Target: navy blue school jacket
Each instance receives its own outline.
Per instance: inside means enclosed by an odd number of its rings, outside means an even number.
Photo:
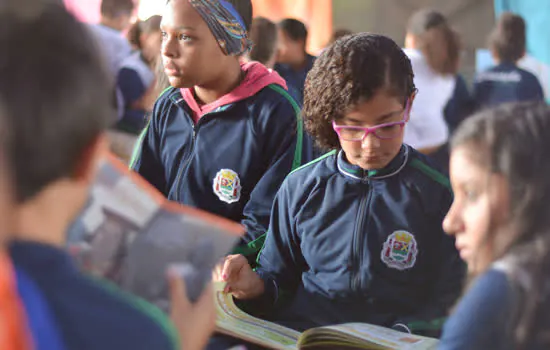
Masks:
[[[59,330],[64,350],[119,350],[124,349],[141,350],[174,350],[179,349],[177,336],[169,323],[160,310],[143,301],[131,296],[104,282],[83,275],[76,267],[67,253],[61,249],[52,246],[36,243],[19,241],[12,243],[9,248],[10,256],[16,269],[24,272],[41,293],[51,313],[51,317],[57,324],[51,327]]]
[[[269,217],[274,197],[285,177],[302,163],[303,128],[299,116],[299,107],[286,91],[286,85],[277,73],[269,70],[259,63],[252,63],[247,66],[247,77],[238,92],[229,95],[216,102],[213,108],[207,106],[206,112],[197,105],[190,92],[172,88],[167,90],[156,103],[151,121],[143,136],[132,168],[170,199],[186,205],[196,207],[243,224],[247,231],[244,241],[256,252],[260,249],[269,224]],[[202,113],[198,122],[194,122],[198,113]]]
[[[502,63],[491,68],[486,71],[479,74],[475,77],[474,86],[473,97],[476,108],[480,109],[493,107],[500,104],[509,102],[540,101],[544,101],[544,94],[541,86],[536,76],[512,63]]]
[[[276,64],[274,68],[285,80],[289,87],[294,93],[299,103],[303,105],[304,92],[305,86],[305,82],[307,75],[312,68],[315,61],[317,57],[307,54],[306,55],[306,64],[301,70],[297,71],[293,69],[293,68],[286,64]]]
[[[284,182],[274,203],[270,228],[256,270],[265,283],[266,292],[258,304],[277,305],[275,319],[282,324],[301,330],[318,326],[350,322],[365,322],[425,334],[440,327],[449,307],[454,303],[460,293],[465,270],[454,244],[454,239],[443,232],[442,221],[452,203],[452,195],[447,178],[432,167],[426,158],[405,144],[396,158],[384,169],[368,172],[348,163],[342,153],[334,151],[292,173]]]

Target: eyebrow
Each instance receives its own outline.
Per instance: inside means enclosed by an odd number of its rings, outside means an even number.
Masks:
[[[380,116],[376,118],[376,124],[381,124],[388,119],[394,116],[403,112],[403,110],[398,110],[400,111],[394,111]],[[359,124],[365,123],[363,121],[356,119],[348,117],[344,118],[349,122]]]

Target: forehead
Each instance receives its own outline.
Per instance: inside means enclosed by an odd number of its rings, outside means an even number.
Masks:
[[[163,9],[161,27],[173,29],[179,29],[192,28],[198,30],[206,29],[207,27],[206,23],[200,15],[190,3],[188,0],[170,0]]]
[[[379,117],[392,113],[398,113],[403,111],[403,104],[400,99],[383,92],[379,92],[369,99],[368,100],[360,99],[356,105],[345,114],[345,118],[349,118],[362,121],[366,123],[372,122],[376,122]]]
[[[475,152],[473,146],[461,145],[452,150],[450,157],[449,169],[451,181],[456,184],[461,183],[485,181],[490,174],[486,168],[481,166],[475,159],[472,152]]]

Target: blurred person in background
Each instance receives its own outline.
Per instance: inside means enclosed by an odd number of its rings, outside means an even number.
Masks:
[[[293,86],[296,90],[298,94],[297,98],[299,103],[303,104],[303,97],[305,81],[307,74],[311,69],[315,60],[315,57],[307,53],[306,48],[308,36],[308,31],[306,25],[297,19],[287,18],[278,23],[278,43],[277,62],[275,69],[286,81],[288,86]]]
[[[498,63],[486,71],[478,74],[475,78],[473,95],[476,109],[480,109],[495,106],[502,103],[508,102],[531,101],[529,100],[544,101],[544,96],[543,90],[536,76],[529,72],[517,66],[517,62],[526,55],[526,24],[521,16],[510,13],[503,13],[489,37],[489,45],[493,58]]]
[[[160,28],[162,16],[153,16],[146,20],[136,22],[129,32],[129,40],[138,50],[129,56],[123,61],[117,77],[117,85],[121,92],[124,100],[124,113],[122,118],[116,125],[110,135],[112,151],[124,161],[129,162],[137,138],[147,123],[147,115],[152,111],[154,103],[158,95],[156,88],[155,66],[159,57],[162,38]]]
[[[102,0],[100,10],[101,18],[99,24],[91,25],[90,27],[96,39],[103,58],[107,65],[113,82],[112,103],[117,109],[117,118],[112,119],[114,124],[117,119],[123,118],[124,110],[124,103],[122,95],[115,82],[121,65],[124,59],[130,55],[132,51],[132,47],[122,33],[130,27],[132,17],[135,7],[133,0]]]
[[[404,50],[411,60],[415,77],[414,78],[418,91],[415,104],[413,106],[409,123],[405,131],[405,142],[425,154],[432,154],[448,141],[448,131],[443,112],[454,91],[456,83],[455,76],[458,70],[459,52],[460,48],[457,35],[449,26],[444,16],[437,12],[430,10],[420,10],[411,17],[408,24]]]
[[[268,68],[273,69],[276,63],[278,42],[278,36],[277,25],[268,19],[263,17],[257,17],[253,19],[250,32],[250,38],[254,44],[247,57],[251,61],[256,61],[262,63]]]
[[[131,20],[135,7],[133,0],[102,0],[100,10],[101,16],[100,23],[91,26],[92,30],[98,41],[99,46],[112,74],[114,80],[124,59],[131,54],[132,50],[131,46],[127,39],[123,36],[123,32],[130,28]]]

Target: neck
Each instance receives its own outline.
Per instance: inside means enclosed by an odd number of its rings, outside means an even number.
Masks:
[[[307,53],[304,51],[299,60],[290,64],[291,68],[296,71],[300,71],[300,70],[304,69],[307,63]]]
[[[205,84],[201,86],[195,86],[194,90],[199,103],[206,104],[210,104],[235,89],[241,82],[243,76],[239,61],[237,59],[229,70],[229,73],[225,74],[217,80]]]
[[[120,30],[117,26],[114,20],[110,18],[104,17],[102,17],[100,21],[100,24],[106,27],[116,30],[116,31],[120,31]]]
[[[69,183],[70,181],[61,180],[45,189],[36,196],[29,200],[19,205],[16,211],[15,224],[15,231],[14,238],[21,240],[37,242],[62,247],[65,245],[67,229],[81,209],[86,199],[86,192],[76,188],[74,184]]]

